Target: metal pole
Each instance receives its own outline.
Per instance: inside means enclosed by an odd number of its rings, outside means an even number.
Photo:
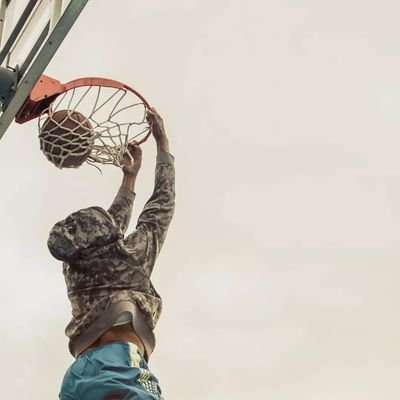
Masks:
[[[8,5],[7,0],[1,0],[0,9],[0,44],[1,46],[4,30],[5,20],[5,16],[7,8]]]
[[[10,35],[10,36],[4,46],[1,50],[0,55],[0,64],[2,64],[14,43],[17,39],[26,22],[30,16],[34,8],[38,2],[38,0],[30,0],[28,4],[25,8],[22,14]]]
[[[41,34],[34,45],[26,58],[23,63],[20,67],[18,71],[19,75],[19,77],[24,77],[25,73],[28,68],[46,39],[49,33],[50,29],[50,20],[46,25]]]
[[[51,30],[54,28],[61,16],[62,10],[62,6],[63,0],[52,0],[53,2],[53,6],[51,14],[51,24],[50,28]]]

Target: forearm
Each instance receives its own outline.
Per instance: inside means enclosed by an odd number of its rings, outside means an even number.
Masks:
[[[125,233],[130,221],[135,196],[134,189],[135,185],[136,175],[128,174],[124,174],[122,182],[117,194],[112,204],[108,210],[113,217],[116,222],[123,233]]]
[[[156,143],[157,145],[157,151],[158,153],[163,152],[165,152],[169,153],[170,151],[169,146],[169,142],[166,136],[164,138],[160,139],[158,139]]]
[[[121,187],[125,187],[134,192],[135,189],[136,175],[132,174],[126,174],[126,172],[123,176],[123,181],[122,179]]]
[[[169,153],[164,150],[157,154],[157,163],[154,189],[152,195],[146,204],[143,211],[139,217],[137,226],[144,224],[153,227],[150,229],[155,230],[156,236],[163,236],[163,231],[166,231],[173,215],[175,200],[175,180],[174,157]]]

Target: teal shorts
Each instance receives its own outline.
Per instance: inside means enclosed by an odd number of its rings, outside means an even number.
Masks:
[[[147,364],[135,345],[127,342],[114,342],[99,347],[89,351],[78,357],[65,374],[59,396],[60,400],[143,400],[163,400],[157,378],[149,370]]]

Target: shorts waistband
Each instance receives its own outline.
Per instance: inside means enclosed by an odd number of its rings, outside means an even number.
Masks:
[[[103,344],[95,347],[89,348],[80,354],[77,358],[77,359],[83,356],[88,356],[94,353],[103,349],[108,346],[121,346],[121,345],[125,347],[130,351],[134,351],[138,353],[142,358],[143,356],[138,346],[135,343],[123,341],[116,341],[114,342],[105,343]]]

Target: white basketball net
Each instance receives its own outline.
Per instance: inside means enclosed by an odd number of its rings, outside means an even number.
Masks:
[[[126,89],[120,89],[98,86],[86,86],[69,90],[61,95],[46,109],[42,113],[38,120],[40,145],[41,149],[49,160],[59,168],[66,167],[65,162],[72,157],[84,157],[86,162],[95,166],[94,163],[103,164],[110,164],[121,167],[121,160],[127,149],[128,143],[134,140],[139,141],[148,134],[150,127],[146,119],[146,106],[141,99],[132,92]],[[68,119],[77,122],[75,129],[67,129],[62,121],[57,121],[51,118],[56,112],[62,110],[68,110]],[[48,125],[49,118],[55,129],[42,129],[46,120]],[[74,116],[75,111],[83,115],[86,120],[78,121]],[[62,126],[62,134],[54,132]],[[81,165],[71,166],[76,168]],[[93,129],[87,129],[88,125]]]

